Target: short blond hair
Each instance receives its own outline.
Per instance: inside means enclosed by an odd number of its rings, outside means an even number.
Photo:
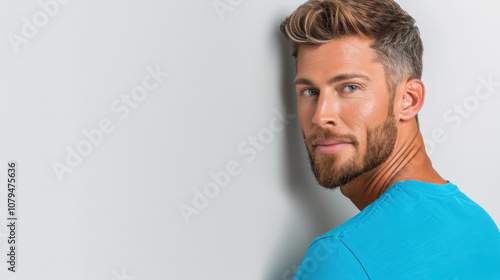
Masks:
[[[282,20],[280,30],[293,47],[292,56],[297,60],[300,45],[318,45],[347,36],[360,35],[375,40],[371,47],[376,51],[376,59],[383,64],[386,74],[386,81],[393,98],[397,87],[400,83],[409,78],[421,79],[423,68],[422,58],[423,54],[423,44],[415,20],[396,3],[392,0],[310,0],[300,6],[289,16]]]

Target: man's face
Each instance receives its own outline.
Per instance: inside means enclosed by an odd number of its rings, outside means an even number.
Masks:
[[[298,115],[313,172],[320,186],[331,189],[345,185],[358,176],[373,169],[386,160],[393,150],[397,133],[396,120],[393,114],[393,104],[390,104],[392,94],[388,89],[383,65],[375,60],[375,52],[370,46],[373,41],[355,36],[349,36],[317,46],[301,46],[298,54],[296,83]]]

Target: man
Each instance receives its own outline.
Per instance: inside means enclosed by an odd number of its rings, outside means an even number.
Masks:
[[[495,223],[485,211],[465,195],[451,182],[442,178],[434,169],[425,149],[419,127],[417,114],[423,106],[425,89],[421,80],[423,46],[415,20],[391,0],[327,0],[306,2],[281,22],[280,30],[292,45],[297,67],[295,83],[299,119],[313,172],[319,184],[328,189],[338,188],[362,211],[356,216],[312,242],[294,279],[500,279],[500,233]]]

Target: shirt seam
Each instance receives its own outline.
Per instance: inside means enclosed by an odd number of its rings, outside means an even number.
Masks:
[[[356,260],[363,270],[368,280],[370,280],[370,276],[368,274],[366,270],[358,258],[348,246],[339,238],[338,239],[344,246],[353,256]]]
[[[456,196],[459,192],[460,194],[460,189],[455,185],[450,182],[448,183],[456,187],[454,189],[446,190],[441,190],[437,191],[432,189],[419,188],[415,189],[416,191],[435,196],[445,196],[447,197],[452,196]],[[408,193],[408,188],[400,186],[402,185],[398,184],[397,188],[402,191]],[[397,183],[402,183],[406,181],[401,181]]]
[[[356,230],[360,225],[364,223],[365,220],[375,214],[388,197],[390,193],[391,192],[385,192],[383,198],[379,201],[377,203],[371,211],[357,223],[354,227],[350,229],[337,234],[330,235],[321,237],[312,242],[310,246],[308,247],[310,248],[316,243],[324,239],[331,238],[335,238],[340,241],[345,248],[349,250],[349,251],[355,258],[363,270],[365,274],[368,278],[368,280],[370,280],[370,278],[366,270],[357,257],[352,251],[341,239],[341,237],[348,234],[352,231]],[[393,189],[397,189],[395,188],[403,182],[398,182],[393,185]],[[398,187],[397,190],[401,190]]]
[[[362,224],[366,221],[365,220],[372,216],[376,212],[377,212],[380,207],[381,204],[386,200],[389,195],[389,192],[384,192],[382,200],[376,201],[373,203],[377,203],[369,213],[359,221],[351,228],[338,233],[338,234],[327,235],[325,236],[321,236],[313,241],[310,245],[309,248],[311,248],[315,243],[328,238],[337,238],[340,240],[341,237],[355,230]],[[398,182],[393,185],[394,189],[402,182]],[[402,190],[398,188],[398,190],[400,190],[401,191]]]
[[[356,230],[362,225],[366,222],[366,220],[376,214],[389,197],[392,195],[392,191],[388,191],[390,192],[384,192],[383,196],[385,196],[381,199],[377,203],[370,212],[351,228],[344,231],[339,234],[338,236],[339,240],[342,236],[347,235]],[[401,189],[397,187],[403,182],[398,182],[393,185],[393,190],[396,190],[401,191]]]

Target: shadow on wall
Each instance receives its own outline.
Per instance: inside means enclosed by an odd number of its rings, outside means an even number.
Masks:
[[[331,230],[352,216],[352,213],[346,213],[346,209],[337,201],[331,200],[329,195],[325,200],[325,193],[331,192],[323,189],[317,183],[311,170],[298,119],[295,120],[285,129],[284,157],[283,161],[286,165],[286,178],[287,188],[293,201],[301,214],[297,219],[293,219],[291,224],[286,225],[287,229],[283,234],[282,244],[279,244],[272,263],[270,263],[267,273],[264,277],[265,280],[283,280],[292,279],[310,244],[315,238]],[[282,102],[289,113],[297,113],[296,93],[293,84],[296,74],[296,69],[294,59],[291,55],[292,48],[288,42],[282,35],[277,27],[272,38],[280,54],[281,68],[281,93]],[[275,26],[279,26],[278,22]]]

